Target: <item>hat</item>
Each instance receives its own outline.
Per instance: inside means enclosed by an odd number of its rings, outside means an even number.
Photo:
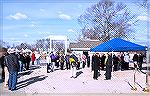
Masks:
[[[10,53],[15,53],[15,49],[11,49],[7,52]]]

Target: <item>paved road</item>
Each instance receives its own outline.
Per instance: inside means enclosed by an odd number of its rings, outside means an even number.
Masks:
[[[46,67],[43,63],[43,65],[37,66],[38,65],[32,66],[31,65],[31,70],[20,73],[19,74],[18,79],[17,90],[12,92],[8,90],[8,88],[3,87],[3,83],[0,83],[0,92],[2,96],[8,96],[16,94],[20,95],[21,93],[21,96],[23,95],[27,96],[27,94],[33,95],[44,94],[51,94],[55,95],[62,94],[66,95],[67,94],[74,94],[78,93],[83,94],[97,94],[101,93],[103,94],[107,93],[107,94],[111,93],[111,95],[114,94],[137,93],[141,95],[143,95],[143,94],[148,96],[149,93],[144,93],[141,88],[137,85],[136,84],[137,90],[138,91],[132,91],[131,88],[126,81],[128,81],[132,84],[130,85],[134,85],[133,81],[134,71],[132,70],[124,71],[120,71],[112,72],[112,79],[110,80],[105,80],[104,81],[105,77],[104,75],[105,71],[101,71],[101,76],[99,76],[98,80],[93,80],[93,73],[90,68],[88,68],[77,70],[77,73],[78,77],[74,79],[75,78],[70,78],[71,71],[69,70],[61,70],[57,69],[52,73],[46,73]],[[140,72],[136,72],[136,81],[143,87],[145,87],[145,74],[143,74]]]

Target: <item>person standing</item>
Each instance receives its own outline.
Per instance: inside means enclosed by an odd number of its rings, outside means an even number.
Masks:
[[[4,87],[7,87],[8,85],[9,74],[8,69],[4,63],[4,65],[5,77],[4,83]],[[5,55],[5,56],[9,55],[8,51]]]
[[[8,53],[7,54],[7,49],[5,48],[0,48],[0,63],[2,70],[1,74],[2,72],[1,76],[2,82],[6,81],[4,80],[7,79],[5,75],[5,73],[8,73],[6,71],[8,70],[5,71],[4,58]]]
[[[35,55],[37,65],[40,65],[40,60],[41,56],[40,52],[37,52]]]
[[[31,57],[32,61],[32,65],[34,65],[34,62],[36,58],[35,55],[34,51],[33,50]]]
[[[77,54],[77,59],[78,57],[76,69],[79,70],[80,68],[81,58],[81,54],[79,54],[81,53]]]
[[[3,82],[5,78],[5,72],[4,67],[5,69],[4,62],[4,57],[5,57],[3,53],[2,56],[0,58],[0,64],[2,69],[2,73],[1,78]]]
[[[90,55],[88,53],[87,62],[87,66],[89,69],[90,65]]]
[[[121,64],[121,70],[122,72],[125,68],[124,63],[124,53],[121,53],[120,61],[121,60],[120,62]]]
[[[65,56],[66,68],[68,71],[70,68],[70,60],[69,62],[70,55],[68,54]]]
[[[111,79],[112,66],[112,54],[110,53],[109,52],[108,57],[106,61],[106,67],[105,80],[107,80]]]
[[[11,49],[10,54],[6,56],[5,56],[4,60],[5,64],[8,69],[9,74],[8,85],[8,89],[12,91],[14,91],[16,89],[17,79],[17,75],[19,68],[19,61],[16,55],[15,54],[15,49]]]
[[[56,58],[53,52],[52,51],[50,55],[52,67],[51,71],[52,70],[53,73],[54,69]]]
[[[76,78],[76,68],[78,60],[78,59],[75,55],[75,53],[72,53],[70,57],[71,69],[71,78]]]
[[[137,53],[135,53],[133,57],[134,68],[137,69],[138,67],[138,60],[139,58]]]
[[[139,65],[139,70],[142,70],[143,59],[144,57],[142,53],[140,53],[139,56],[139,62],[138,67]]]
[[[124,60],[125,70],[128,70],[129,68],[129,64],[130,58],[128,53],[125,53]]]
[[[85,68],[86,62],[86,57],[83,53],[82,55],[82,68]]]
[[[64,58],[65,59],[63,54],[60,54],[60,59],[59,57],[60,65],[61,70],[63,70],[64,66],[64,60],[65,62]]]
[[[114,54],[113,57],[113,63],[114,67],[113,70],[116,71],[118,70],[118,64],[119,60],[117,56]]]
[[[106,58],[105,54],[102,54],[101,59],[101,70],[104,70],[105,64],[104,65],[105,61],[105,57]]]
[[[96,54],[94,53],[92,56],[92,62],[91,67],[91,71],[94,71],[94,58]]]
[[[49,71],[48,71],[51,67],[51,61],[49,52],[48,51],[46,55],[46,59],[47,63],[46,61],[47,65],[47,73],[49,73]]]
[[[19,72],[22,72],[23,71],[23,67],[24,63],[23,65],[24,61],[24,57],[22,52],[21,52],[18,54],[19,66],[20,64],[19,68]]]
[[[93,58],[93,72],[94,70],[93,78],[94,80],[98,80],[98,73],[100,61],[99,54],[97,52],[96,54]]]
[[[26,70],[29,70],[30,62],[31,61],[30,54],[28,53],[26,53],[26,58],[25,56],[26,62]]]
[[[59,65],[59,58],[60,60],[59,52],[57,52],[56,55],[55,61],[55,65],[58,69]]]

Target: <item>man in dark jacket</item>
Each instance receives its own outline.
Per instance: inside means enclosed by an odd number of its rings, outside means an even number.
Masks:
[[[90,55],[88,53],[87,62],[87,66],[89,69],[90,65]]]
[[[94,74],[93,79],[98,80],[98,73],[100,61],[99,54],[97,52],[96,54],[93,58],[93,66]]]
[[[138,63],[139,69],[140,70],[142,70],[142,67],[144,55],[141,53],[140,52],[139,57],[138,61],[139,59],[139,65]]]
[[[106,58],[105,54],[102,54],[101,59],[101,66],[102,70],[104,70],[105,64],[104,65],[105,61],[105,57]]]
[[[5,56],[4,61],[6,63],[4,63],[8,69],[9,75],[8,86],[9,90],[13,91],[14,90],[16,89],[17,79],[17,75],[19,67],[19,62],[17,56],[15,54],[15,50],[13,49],[12,48],[9,55]]]
[[[31,58],[30,57],[30,53],[26,53],[25,60],[26,58],[26,70],[30,70],[29,69]]]
[[[139,58],[137,53],[135,53],[133,57],[134,66],[135,70],[138,66],[138,60]]]
[[[70,55],[68,53],[65,57],[66,65],[66,69],[69,70],[70,68],[70,60],[69,62]]]
[[[112,54],[110,53],[109,52],[108,57],[106,63],[106,74],[105,72],[106,79],[104,80],[108,80],[111,79],[112,66]]]

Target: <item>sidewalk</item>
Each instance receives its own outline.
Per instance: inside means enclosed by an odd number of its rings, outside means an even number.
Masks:
[[[133,80],[134,72],[133,70],[121,71],[112,72],[112,79],[110,80],[105,80],[104,81],[105,77],[104,75],[105,71],[101,71],[101,76],[97,79],[99,80],[93,80],[93,72],[91,72],[91,68],[88,68],[77,70],[78,77],[74,79],[72,78],[70,78],[71,70],[58,70],[58,69],[52,73],[46,73],[46,65],[45,67],[44,64],[41,66],[32,66],[30,71],[28,71],[21,73],[20,74],[18,79],[17,90],[13,92],[9,91],[8,88],[4,88],[3,85],[3,83],[0,83],[1,88],[0,90],[1,96],[9,96],[9,94],[30,94],[34,95],[43,94],[74,94],[78,93],[83,94],[91,93],[106,94],[104,93],[110,94],[108,93],[117,94],[121,94],[130,93],[130,94],[134,93],[143,94],[147,94],[148,96],[148,93],[143,92],[141,88],[137,85],[136,84],[137,90],[138,91],[132,91],[131,88],[126,81],[128,81],[132,84],[130,85],[134,85]],[[136,81],[143,87],[145,87],[145,80],[146,76],[140,72],[136,72]]]

